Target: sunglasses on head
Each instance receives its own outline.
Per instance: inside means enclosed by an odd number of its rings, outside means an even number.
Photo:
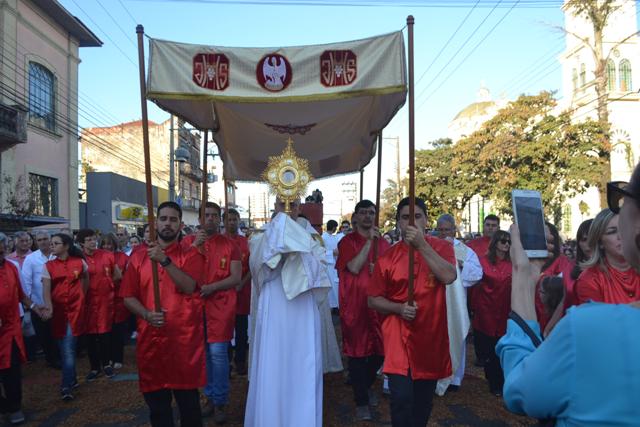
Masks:
[[[500,239],[499,242],[503,244],[511,244],[511,240],[509,239]]]
[[[628,183],[623,181],[615,181],[607,183],[607,200],[609,209],[616,214],[619,214],[620,210],[623,205],[625,196],[633,198],[632,194],[626,190]]]

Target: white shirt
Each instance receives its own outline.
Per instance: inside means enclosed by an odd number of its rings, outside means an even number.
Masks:
[[[50,260],[55,259],[55,255],[46,256],[39,250],[38,250],[28,255],[25,259],[21,270],[23,283],[23,289],[26,295],[37,305],[44,305],[43,294],[42,275],[45,263]]]

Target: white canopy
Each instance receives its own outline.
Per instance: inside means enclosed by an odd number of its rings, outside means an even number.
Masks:
[[[270,156],[282,153],[289,135],[294,141],[294,148],[300,157],[307,159],[314,178],[358,171],[368,164],[375,154],[377,133],[383,129],[405,102],[407,90],[403,34],[396,32],[362,40],[331,44],[278,48],[235,48],[195,45],[151,39],[147,97],[164,109],[182,118],[201,130],[211,130],[224,164],[224,174],[227,179],[252,181],[259,180]]]

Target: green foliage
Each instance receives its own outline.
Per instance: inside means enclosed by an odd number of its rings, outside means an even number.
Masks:
[[[511,214],[511,189],[530,189],[540,191],[548,213],[560,214],[563,202],[569,197],[582,192],[590,186],[598,183],[603,165],[609,158],[606,141],[606,130],[596,122],[590,121],[572,124],[568,114],[553,115],[552,110],[557,104],[551,92],[543,92],[534,96],[522,96],[508,105],[483,125],[481,129],[454,144],[447,140],[438,140],[433,143],[434,149],[416,152],[416,192],[428,201],[431,219],[438,214],[447,212],[458,216],[473,195],[477,194],[495,201],[497,210],[504,214]]]

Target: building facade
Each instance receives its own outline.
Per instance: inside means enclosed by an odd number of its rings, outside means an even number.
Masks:
[[[78,197],[78,85],[79,48],[84,47],[98,47],[103,44],[85,25],[54,0],[5,0],[0,2],[0,139],[0,199],[2,227],[8,229],[55,223],[67,224],[72,228],[79,228]]]

